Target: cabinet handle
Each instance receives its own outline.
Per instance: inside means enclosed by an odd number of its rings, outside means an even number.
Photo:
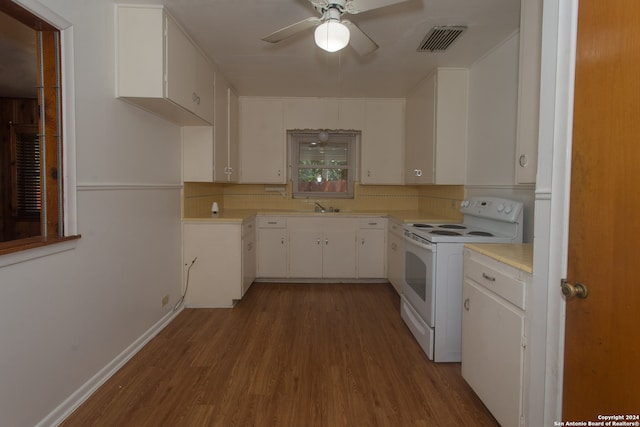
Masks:
[[[280,177],[281,175],[281,170],[277,170],[277,176]]]
[[[465,310],[468,311],[469,311],[470,303],[470,299],[468,298],[464,300],[464,304],[463,305]]]
[[[370,177],[371,175],[371,173],[369,169],[367,172],[367,176]]]
[[[496,280],[496,278],[487,274],[483,272],[482,275],[483,278],[492,282],[495,282]]]
[[[526,154],[521,154],[519,158],[519,165],[522,167],[526,167],[528,164],[528,160]]]
[[[397,249],[397,245],[396,243],[392,243],[391,245],[391,249],[394,251],[398,250]]]
[[[328,239],[325,240],[325,245],[328,245]]]
[[[369,222],[368,225],[373,226],[377,225],[379,223],[375,222]]]
[[[321,244],[321,240],[319,239],[317,239],[317,245],[320,245]]]
[[[250,252],[253,248],[253,242],[249,242],[248,245],[248,249]]]
[[[268,221],[267,224],[272,225],[274,225],[278,223],[275,221]]]
[[[284,238],[281,238],[281,244],[284,245]]]
[[[365,245],[365,240],[366,239],[362,238],[361,243],[361,245]]]
[[[418,177],[421,177],[422,175],[422,170],[420,169],[415,169],[414,171],[414,175]]]

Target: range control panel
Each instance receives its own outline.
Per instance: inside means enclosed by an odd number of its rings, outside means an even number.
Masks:
[[[465,215],[470,215],[485,218],[493,219],[508,222],[517,222],[522,212],[523,206],[522,202],[502,198],[492,197],[474,197],[461,202],[460,212]]]

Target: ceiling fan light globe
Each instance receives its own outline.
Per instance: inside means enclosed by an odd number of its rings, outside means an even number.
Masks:
[[[314,34],[317,46],[328,52],[336,52],[346,47],[349,42],[350,36],[349,29],[342,23],[335,21],[326,21],[317,27]]]

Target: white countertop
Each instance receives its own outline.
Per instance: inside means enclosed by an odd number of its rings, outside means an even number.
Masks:
[[[479,243],[475,244],[466,244],[465,247],[490,257],[498,261],[514,267],[531,274],[533,269],[533,245],[530,243],[519,244],[497,243]]]

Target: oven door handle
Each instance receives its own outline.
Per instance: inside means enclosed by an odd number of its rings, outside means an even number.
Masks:
[[[435,252],[435,246],[430,243],[421,241],[417,241],[406,235],[404,235],[404,238],[405,242],[409,243],[419,248],[425,249],[431,251],[431,252]]]

